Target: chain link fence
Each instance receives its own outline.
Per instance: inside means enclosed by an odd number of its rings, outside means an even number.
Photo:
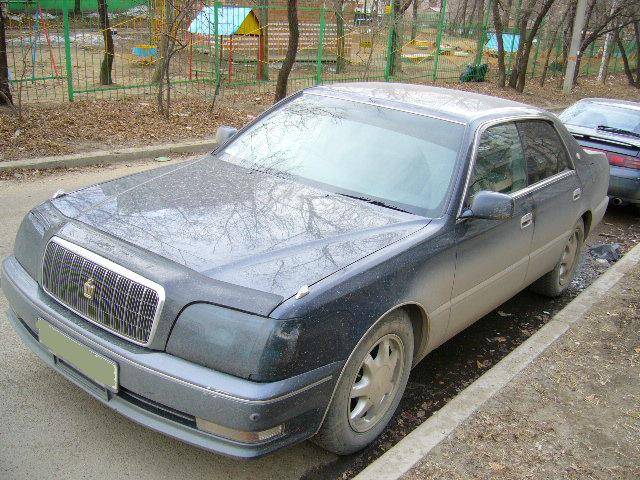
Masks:
[[[167,54],[161,39],[172,39],[174,46],[168,67],[172,94],[211,97],[232,88],[258,92],[272,90],[286,53],[289,37],[286,3],[263,0],[248,3],[178,0],[107,0],[109,27],[105,30],[96,0],[10,0],[7,22],[7,49],[11,88],[21,103],[68,101],[84,98],[117,98],[129,95],[153,95],[157,90],[159,66]],[[449,13],[443,0],[441,8],[420,10],[415,17],[410,10],[397,18],[390,9],[376,13],[355,11],[351,2],[338,10],[313,2],[299,3],[299,49],[289,82],[289,92],[317,84],[352,81],[454,82],[479,80],[485,71],[468,67],[486,64],[489,79],[497,73],[497,40],[488,10],[481,23],[458,25]],[[564,28],[550,21],[543,24],[533,44],[528,73],[529,78],[556,76],[564,73]],[[599,39],[584,52],[580,66],[580,75],[597,75],[603,53],[604,39]],[[521,36],[517,29],[506,28],[503,33],[507,74],[514,62]],[[612,52],[608,72],[623,71],[620,52],[616,46]],[[106,57],[111,63],[109,82],[105,82],[101,73]],[[636,51],[630,44],[627,52]]]

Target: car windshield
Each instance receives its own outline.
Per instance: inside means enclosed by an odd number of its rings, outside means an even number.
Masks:
[[[375,203],[431,217],[441,216],[454,176],[457,154],[462,143],[463,125],[434,118],[386,108],[311,94],[304,94],[294,99],[257,122],[226,147],[222,153],[221,159],[246,167],[274,174],[282,174],[339,194],[357,197]]]
[[[575,104],[563,112],[560,117],[565,124],[594,129],[598,129],[598,127],[610,127],[614,129],[626,130],[633,133],[640,134],[640,110],[618,106],[587,102],[580,102]]]

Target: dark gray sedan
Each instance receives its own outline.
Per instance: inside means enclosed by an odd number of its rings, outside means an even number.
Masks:
[[[590,98],[581,100],[565,110],[559,117],[576,139],[580,145],[589,151],[604,152],[610,164],[610,179],[609,194],[614,204],[619,205],[630,204],[640,208],[640,103],[622,100],[598,98]]]
[[[431,351],[529,285],[544,295],[559,296],[572,280],[584,238],[602,218],[607,204],[608,165],[604,155],[585,153],[554,115],[522,104],[471,93],[416,85],[364,83],[311,88],[285,99],[239,132],[221,128],[219,148],[210,156],[62,194],[31,210],[20,226],[13,254],[2,263],[2,287],[10,303],[9,319],[23,340],[48,365],[112,409],[139,423],[202,448],[235,456],[254,457],[308,438],[334,452],[344,455],[365,447],[384,429],[400,401],[411,368]]]

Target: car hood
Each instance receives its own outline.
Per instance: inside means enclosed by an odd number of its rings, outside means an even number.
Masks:
[[[213,279],[287,297],[293,296],[302,285],[310,285],[373,252],[391,244],[425,226],[430,220],[409,213],[401,212],[343,196],[291,180],[245,168],[209,156],[197,161],[152,171],[89,187],[54,199],[53,204],[66,216],[177,263]]]

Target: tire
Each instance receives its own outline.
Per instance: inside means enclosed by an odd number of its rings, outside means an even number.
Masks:
[[[584,240],[584,224],[581,218],[576,224],[566,244],[561,256],[553,270],[546,274],[531,285],[531,290],[539,294],[549,297],[554,298],[563,294],[573,279],[580,260],[582,247]],[[576,243],[575,250],[572,254],[573,256],[572,262],[568,270],[565,262],[569,260],[566,256],[571,247],[571,242],[575,239]]]
[[[375,325],[363,338],[352,353],[339,380],[331,403],[321,428],[312,441],[327,450],[339,455],[348,455],[364,448],[377,438],[384,429],[395,412],[406,387],[413,359],[414,341],[412,326],[408,315],[401,309],[389,314]],[[357,382],[361,392],[371,394],[351,399],[351,392]],[[381,354],[383,345],[387,345],[387,355]],[[394,364],[392,359],[395,353],[397,357]],[[368,385],[364,391],[362,385]],[[371,401],[373,405],[366,407]]]

